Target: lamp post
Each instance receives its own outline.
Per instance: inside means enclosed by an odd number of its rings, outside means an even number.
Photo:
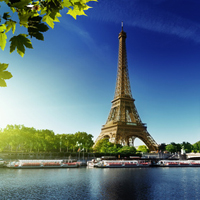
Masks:
[[[83,160],[84,158],[84,149],[85,148],[79,150],[79,161],[80,159],[80,154],[82,150],[83,152]]]

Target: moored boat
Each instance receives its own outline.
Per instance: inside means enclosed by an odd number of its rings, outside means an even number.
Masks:
[[[200,160],[194,160],[196,161],[192,160],[160,160],[157,164],[158,166],[163,167],[200,167]]]
[[[79,167],[79,164],[76,162],[59,160],[19,160],[17,161],[12,161],[7,164],[8,169],[9,168],[22,169],[29,169],[46,168],[72,168]]]
[[[151,163],[149,161],[137,160],[101,160],[103,161],[99,161],[95,166],[99,168],[136,168],[145,167],[149,167]]]
[[[191,166],[196,167],[200,167],[200,161],[196,161],[195,159],[195,161],[193,160],[190,162]]]
[[[76,168],[80,166],[81,165],[77,162],[66,162],[62,164],[62,167],[65,168]]]
[[[98,164],[97,163],[101,161],[101,158],[97,158],[95,159],[90,160],[92,161],[87,161],[87,166],[90,167],[94,167]]]

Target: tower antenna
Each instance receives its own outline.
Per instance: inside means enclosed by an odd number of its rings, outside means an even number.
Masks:
[[[121,23],[122,30],[123,32],[123,20]]]

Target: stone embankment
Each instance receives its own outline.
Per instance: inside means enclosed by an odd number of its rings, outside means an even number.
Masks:
[[[62,152],[44,153],[28,153],[10,152],[0,152],[0,158],[5,159],[3,160],[18,159],[75,159],[79,160],[82,159],[86,160],[91,157],[90,156],[89,154],[83,156],[81,153],[81,155],[78,153],[66,153]]]

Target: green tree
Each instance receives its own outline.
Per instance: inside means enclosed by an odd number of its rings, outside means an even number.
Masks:
[[[73,151],[74,152],[75,151],[76,143],[75,135],[73,134],[66,134],[65,138],[66,148],[67,146],[67,151],[68,153],[69,149]]]
[[[11,30],[13,35],[16,31],[16,28],[21,28],[23,26],[22,31],[27,30],[19,34],[11,37],[9,41],[10,43],[10,53],[16,50],[19,55],[23,57],[25,53],[25,48],[33,48],[31,41],[32,36],[33,37],[39,40],[44,40],[43,33],[49,29],[48,26],[54,29],[54,22],[59,22],[58,18],[62,16],[60,12],[64,9],[67,9],[69,15],[76,19],[76,17],[82,15],[86,15],[84,11],[88,10],[90,7],[86,4],[91,1],[98,1],[96,0],[0,0],[0,2],[3,7],[4,8],[0,8],[2,12],[2,15],[0,15],[0,47],[3,51],[7,43],[7,38],[10,34]],[[5,80],[13,77],[9,74],[5,75],[5,72],[1,70],[1,64],[0,67],[0,87],[6,87]]]
[[[192,145],[195,152],[196,152],[200,151],[200,141],[197,142]]]
[[[45,129],[47,130],[42,130],[42,134],[44,134],[45,143],[44,144],[44,149],[46,152],[50,152],[55,150],[56,149],[56,145],[55,141],[56,141],[55,137],[55,133],[51,130]]]
[[[146,145],[140,145],[139,147],[138,145],[137,151],[146,153],[150,151],[149,150]]]
[[[100,153],[111,153],[114,149],[114,144],[108,141],[107,142],[105,141],[102,146],[100,150]]]
[[[122,153],[134,153],[135,155],[136,151],[136,148],[135,147],[125,146],[121,147],[123,148],[119,148],[121,149],[117,152]]]
[[[6,129],[7,127],[3,130],[1,130],[0,137],[0,147],[1,151],[6,150],[10,150],[8,149],[9,147],[9,136],[7,131],[7,135],[6,133]]]
[[[7,126],[4,130],[0,129],[0,151],[12,151],[35,152],[54,152],[54,151],[58,152],[69,151],[74,152],[76,148],[77,149],[79,148],[83,148],[87,151],[94,144],[92,138],[94,137],[90,134],[85,133],[87,132],[78,132],[74,134],[55,134],[53,131],[49,130],[36,130],[35,128],[31,127],[26,127],[23,125],[7,125]]]
[[[184,148],[186,152],[187,153],[191,152],[193,149],[192,143],[191,145],[189,142],[184,142],[181,144],[182,148]]]
[[[42,130],[36,130],[35,135],[34,134],[35,139],[34,148],[33,148],[35,152],[39,152],[37,153],[45,151],[45,143],[46,143],[45,139],[45,135],[44,135]]]
[[[172,153],[179,152],[181,151],[182,147],[182,145],[178,143],[171,142],[171,143],[166,146],[166,150]]]
[[[3,138],[4,134],[3,136],[3,131],[4,130],[0,129],[0,151],[3,151],[4,147],[4,136]]]
[[[55,140],[55,149],[56,151],[60,151],[60,152],[64,151],[65,147],[66,147],[65,144],[65,134],[57,134],[53,137],[55,138],[54,142]]]
[[[113,144],[115,145],[110,145],[112,146],[108,147],[107,153],[110,153],[117,154],[119,150],[120,149],[116,146],[118,145]]]
[[[102,139],[97,141],[97,142],[93,148],[93,149],[95,152],[108,153],[108,148],[113,147],[114,147],[114,144],[108,141],[110,140],[108,138],[104,138]]]
[[[108,141],[110,140],[108,138],[104,138],[100,140],[95,144],[95,145],[93,149],[95,152],[104,153],[116,153],[114,154],[119,153],[135,153],[136,151],[135,147],[123,146],[119,144],[115,144]]]
[[[5,134],[7,139],[6,141],[10,149],[10,151],[17,151],[17,147],[19,146],[20,136],[20,126],[18,125],[7,125],[7,126],[4,130],[4,134]]]
[[[36,151],[36,148],[34,147],[37,147],[36,132],[37,132],[35,128],[31,127],[32,128],[26,127],[23,126],[20,133],[23,134],[23,143],[22,143],[25,150],[25,151],[30,152]]]
[[[92,139],[94,137],[90,134],[85,133],[87,132],[76,132],[75,135],[76,140],[77,144],[78,147],[82,149],[83,147],[86,151],[87,152],[89,148],[93,146],[94,143]]]
[[[159,150],[161,151],[165,151],[166,149],[166,144],[165,143],[161,143],[159,146]]]
[[[172,144],[168,144],[166,147],[166,150],[169,152],[173,153],[177,152],[177,148],[176,145]]]

